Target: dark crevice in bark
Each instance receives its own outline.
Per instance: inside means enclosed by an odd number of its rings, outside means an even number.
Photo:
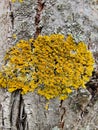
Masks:
[[[97,99],[98,101],[98,72],[94,71],[93,72],[92,77],[90,81],[86,84],[88,90],[91,94],[92,95],[91,102],[94,103]]]
[[[2,110],[2,128],[3,130],[4,122],[4,118],[3,113],[4,115],[3,108]]]
[[[11,110],[10,115],[10,119],[11,127],[13,124],[13,111],[15,103],[15,97],[17,93],[18,92],[13,92],[11,96]]]
[[[61,115],[60,120],[60,126],[59,126],[62,130],[64,127],[64,122],[65,124],[64,117],[66,113],[66,109],[63,105],[63,100],[60,101],[60,107],[59,105]]]
[[[16,125],[17,126],[17,130],[28,130],[28,124],[27,119],[27,115],[25,111],[25,107],[23,99],[21,94],[20,93],[20,98],[19,107],[19,111]]]
[[[16,91],[12,93],[11,98],[11,107],[10,118],[11,130],[13,130],[13,128],[16,128],[18,130],[30,130],[28,128],[27,115],[25,111],[24,101],[23,100],[22,95],[21,95],[19,90],[16,90]]]
[[[40,19],[42,11],[45,5],[44,1],[43,3],[42,0],[38,0],[37,4],[39,4],[37,6],[35,20],[35,24],[36,30],[34,35],[34,39],[35,38],[40,34],[43,27],[39,27]]]
[[[14,14],[12,9],[12,5],[11,2],[9,2],[10,14],[9,16],[11,20],[12,29],[14,29]]]
[[[87,83],[86,82],[87,89],[90,93],[92,97],[91,98],[89,102],[87,104],[83,110],[80,108],[81,112],[80,114],[81,118],[82,121],[83,117],[89,113],[89,109],[88,111],[87,107],[91,107],[95,104],[98,99],[98,72],[94,71],[93,71],[91,80]]]

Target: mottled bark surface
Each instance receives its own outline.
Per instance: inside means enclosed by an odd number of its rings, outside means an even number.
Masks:
[[[46,34],[48,35],[54,33],[61,33],[66,36],[68,33],[72,33],[76,40],[77,41],[83,41],[88,44],[90,49],[94,48],[94,55],[96,59],[96,66],[98,66],[98,8],[98,0],[26,0],[22,3],[12,3],[8,0],[1,0],[0,3],[0,62],[0,66],[3,61],[3,57],[7,49],[14,44],[20,39],[28,39],[32,37],[36,37],[40,34],[44,35]],[[62,102],[57,99],[49,100],[49,107],[47,111],[45,108],[47,101],[45,98],[40,96],[35,93],[29,93],[25,95],[20,95],[19,91],[12,93],[12,94],[3,89],[0,89],[0,130],[98,130],[98,71],[93,77],[91,82],[87,83],[88,89],[86,90],[82,89],[77,92],[68,99]],[[97,46],[97,48],[92,47],[93,43]],[[16,38],[13,37],[13,34],[15,34]]]

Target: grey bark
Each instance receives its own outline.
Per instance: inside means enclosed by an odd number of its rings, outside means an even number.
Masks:
[[[14,44],[20,39],[28,39],[32,37],[32,36],[37,38],[38,34],[47,35],[54,33],[61,33],[66,36],[68,33],[72,33],[76,41],[83,41],[87,43],[92,50],[93,46],[93,42],[97,48],[98,46],[98,1],[96,0],[37,0],[24,0],[24,2],[20,4],[20,2],[12,3],[8,0],[0,0],[0,30],[1,28],[0,35],[0,66],[3,62],[3,57],[7,49]],[[47,111],[45,108],[47,101],[45,98],[38,95],[34,92],[35,93],[29,93],[25,95],[20,95],[20,92],[9,93],[5,90],[1,88],[0,91],[0,130],[97,130],[98,128],[98,74],[97,70],[98,66],[98,49],[94,47],[94,54],[96,61],[96,72],[95,79],[93,78],[90,84],[94,87],[92,88],[88,87],[88,90],[81,89],[73,94],[70,98],[62,102],[57,99],[53,99],[49,101],[49,107]],[[13,38],[13,34],[16,34],[17,38],[15,39]]]

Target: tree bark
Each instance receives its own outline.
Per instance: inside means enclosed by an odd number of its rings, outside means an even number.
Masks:
[[[0,0],[0,29],[1,27],[0,36],[0,67],[3,62],[3,58],[8,48],[15,44],[18,40],[23,39],[28,39],[32,37],[36,38],[39,34],[44,35],[48,35],[54,33],[60,33],[65,35],[66,37],[68,33],[72,33],[76,41],[82,41],[86,42],[89,48],[92,49],[95,57],[96,65],[96,72],[91,80],[91,81],[88,85],[87,89],[81,89],[75,93],[65,101],[60,101],[57,99],[53,99],[49,101],[49,105],[48,110],[44,109],[48,101],[43,97],[36,94],[36,92],[32,93],[29,93],[25,95],[21,95],[19,91],[11,93],[7,92],[7,90],[0,88],[0,130],[97,130],[98,128],[98,59],[98,17],[98,0],[74,0],[76,1],[70,0],[26,0],[22,3],[17,2],[13,3],[9,0]],[[16,38],[12,37],[16,34]]]

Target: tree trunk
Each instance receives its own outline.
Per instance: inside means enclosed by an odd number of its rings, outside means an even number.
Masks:
[[[49,101],[48,111],[45,107],[48,101],[43,97],[36,94],[36,92],[32,93],[29,93],[25,95],[21,95],[19,91],[11,93],[7,92],[7,90],[1,88],[0,91],[0,130],[98,130],[98,48],[98,0],[26,0],[22,3],[17,2],[13,3],[8,0],[0,0],[0,30],[1,28],[0,35],[0,67],[3,62],[3,57],[8,48],[15,44],[19,39],[28,39],[32,37],[36,37],[40,34],[44,35],[48,35],[54,33],[59,33],[64,34],[66,37],[68,33],[72,33],[76,41],[83,41],[87,43],[89,48],[92,50],[96,60],[96,75],[94,75],[95,79],[92,77],[90,84],[86,84],[88,89],[81,89],[66,100],[64,101],[60,101],[57,99],[53,99]],[[16,35],[16,38],[13,36]]]

